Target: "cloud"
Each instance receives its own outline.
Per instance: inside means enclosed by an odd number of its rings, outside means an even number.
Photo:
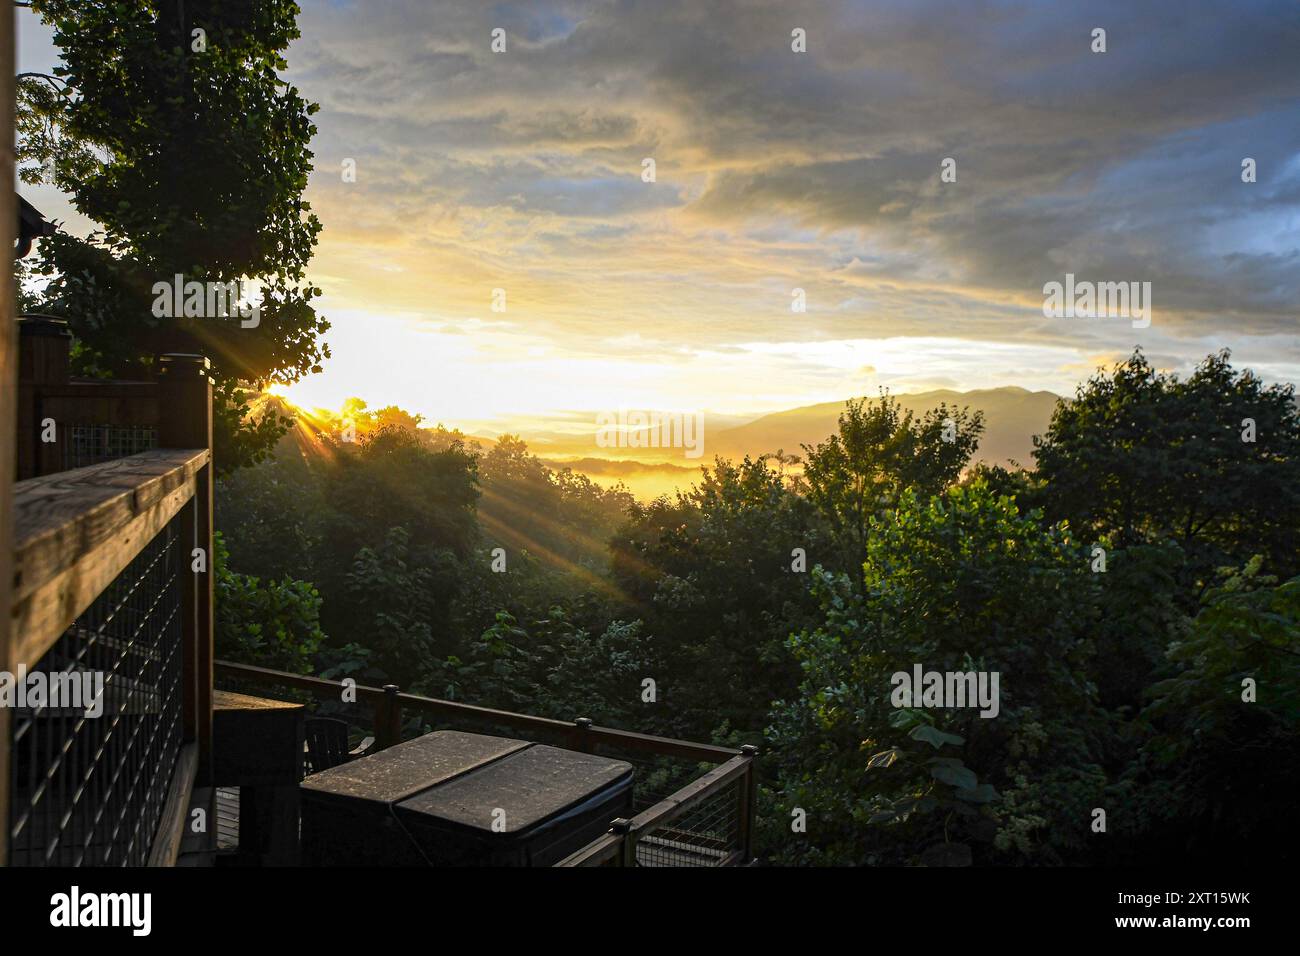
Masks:
[[[977,343],[961,370],[918,353],[916,380],[985,381],[990,360],[1017,374],[1029,349],[1051,349],[1063,391],[1091,355],[1125,355],[1136,343],[1187,364],[1225,344],[1293,379],[1300,368],[1300,65],[1300,11],[1290,2],[1043,3],[866,3],[550,2],[510,4],[392,0],[383,4],[303,2],[302,37],[289,52],[290,78],[322,107],[310,199],[326,225],[319,258],[330,298],[346,312],[412,311],[430,321],[486,317],[491,288],[509,289],[511,323],[557,355],[621,357],[629,341],[659,343],[642,360],[662,363],[664,389],[685,387],[672,371],[687,351],[745,355],[745,342],[834,342],[901,337]],[[1156,319],[1147,331],[1120,321],[1043,319],[1041,286],[1068,273],[1098,281],[1151,281]],[[841,383],[839,364],[813,349],[788,370],[802,379],[819,362],[827,388]],[[357,159],[357,183],[343,183],[337,172],[344,157]],[[808,54],[790,52],[790,30],[807,29]],[[1108,52],[1090,52],[1090,32],[1107,28]],[[1258,162],[1258,183],[1240,182],[1241,159]],[[508,52],[490,52],[493,28],[507,30]],[[956,159],[957,182],[940,182],[940,161]],[[791,313],[790,291],[806,291],[808,313]],[[645,157],[656,160],[657,183],[640,178]]]

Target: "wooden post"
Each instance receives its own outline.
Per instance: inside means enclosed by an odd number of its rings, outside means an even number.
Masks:
[[[55,473],[63,469],[64,461],[62,450],[71,437],[68,430],[71,422],[55,421],[55,443],[42,442],[42,421],[47,415],[42,396],[46,389],[66,387],[69,376],[71,336],[64,321],[42,316],[26,316],[18,319],[18,387],[16,428],[18,480]]]
[[[755,745],[745,745],[740,749],[749,759],[745,774],[738,783],[739,795],[739,822],[740,848],[743,853],[743,864],[748,865],[753,859],[753,829],[756,816],[757,783],[756,770],[756,759],[759,752]]]
[[[399,743],[401,739],[401,727],[402,715],[400,702],[398,696],[400,688],[394,684],[383,685],[384,697],[375,704],[375,747],[376,751],[385,749]]]
[[[586,753],[593,752],[589,732],[594,722],[589,718],[581,717],[574,721],[574,732],[570,735],[572,741],[571,745],[574,750]]]
[[[620,817],[611,822],[611,832],[618,834],[621,838],[617,858],[617,865],[625,867],[636,866],[636,840],[631,828],[631,820]]]
[[[182,611],[185,656],[182,669],[187,695],[185,730],[199,746],[197,786],[211,786],[212,756],[212,716],[214,611],[213,488],[214,464],[210,457],[209,463],[197,473],[195,499],[181,512],[181,537]],[[210,363],[202,355],[168,354],[159,357],[158,397],[159,407],[158,443],[160,448],[211,449],[213,432],[212,383],[209,377]],[[192,549],[202,549],[205,570],[195,573]]]
[[[15,450],[17,341],[15,325],[15,295],[11,262],[0,270],[0,610],[0,670],[12,672],[10,657],[10,627],[12,608],[13,563],[12,488],[15,472]],[[16,240],[17,212],[13,189],[15,157],[14,22],[15,8],[8,4],[0,18],[0,133],[3,137],[3,148],[0,152],[0,179],[5,185],[0,191],[0,247],[13,250]],[[10,777],[10,708],[0,708],[0,866],[8,863]]]

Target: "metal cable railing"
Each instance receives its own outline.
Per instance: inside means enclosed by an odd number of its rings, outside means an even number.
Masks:
[[[49,688],[63,687],[58,699],[33,700],[15,711],[12,726],[9,864],[20,866],[145,865],[159,824],[182,740],[182,673],[181,570],[189,555],[181,553],[180,516],[169,521],[34,665],[30,673]],[[76,684],[83,690],[75,708],[64,699]]]

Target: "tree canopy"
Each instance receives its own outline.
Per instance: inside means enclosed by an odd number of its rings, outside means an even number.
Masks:
[[[97,225],[85,239],[63,232],[42,241],[36,271],[49,279],[33,307],[66,320],[78,343],[73,355],[80,373],[138,377],[160,352],[200,352],[211,359],[217,384],[217,462],[224,471],[264,457],[286,424],[274,416],[264,423],[249,422],[246,386],[258,388],[318,371],[329,349],[319,338],[329,327],[312,305],[319,292],[305,275],[321,225],[302,196],[311,170],[312,105],[281,77],[286,46],[298,35],[296,3],[195,0],[34,0],[32,10],[51,26],[62,58],[52,77],[28,77],[19,83],[18,158],[23,181],[51,183],[69,194],[74,207]],[[233,315],[155,316],[153,287],[178,275],[186,281],[247,283],[246,295],[260,302],[260,321],[252,327]]]

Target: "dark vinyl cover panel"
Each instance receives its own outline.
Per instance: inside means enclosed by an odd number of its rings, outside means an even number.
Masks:
[[[499,839],[513,835],[525,836],[549,820],[584,806],[598,795],[624,789],[630,782],[634,768],[627,762],[537,744],[440,785],[422,791],[400,802],[395,811],[409,823],[426,823],[470,830]],[[494,811],[504,810],[503,832],[493,831]]]
[[[530,746],[527,741],[450,731],[439,731],[394,746],[374,754],[307,777],[301,783],[304,798],[391,804]]]

